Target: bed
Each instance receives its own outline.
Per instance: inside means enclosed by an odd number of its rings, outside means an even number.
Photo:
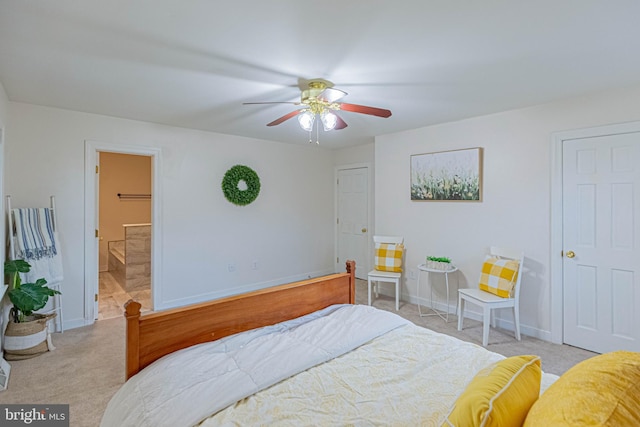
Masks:
[[[527,411],[542,392],[559,377],[541,372],[539,358],[535,355],[507,358],[470,343],[417,326],[395,314],[355,303],[355,263],[348,260],[345,273],[334,274],[177,309],[140,315],[140,304],[129,301],[125,309],[127,327],[126,382],[110,401],[102,419],[102,427],[124,426],[315,425],[463,425],[465,416],[478,417],[478,388],[484,393],[496,384],[487,387],[486,380],[511,369],[503,385],[492,391],[483,404],[482,417],[494,417],[494,423],[505,417],[517,422],[503,425],[523,425],[527,412],[514,416],[517,406],[525,405]],[[514,401],[505,390],[521,387],[518,393],[528,395],[529,402]],[[465,402],[472,390],[470,409]]]

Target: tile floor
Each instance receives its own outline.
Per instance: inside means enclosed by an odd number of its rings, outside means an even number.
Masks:
[[[134,291],[127,293],[114,278],[109,271],[99,273],[99,309],[98,320],[108,319],[122,316],[124,311],[123,306],[130,298],[142,303],[142,312],[151,310],[151,293],[150,289]]]

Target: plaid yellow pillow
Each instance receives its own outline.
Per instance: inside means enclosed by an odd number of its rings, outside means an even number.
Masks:
[[[479,288],[483,290],[504,298],[509,298],[516,283],[519,266],[519,262],[515,260],[500,259],[494,257],[486,259],[483,265],[480,279]]]
[[[404,244],[376,243],[375,248],[374,268],[379,271],[396,272],[402,272],[402,257],[404,249]]]

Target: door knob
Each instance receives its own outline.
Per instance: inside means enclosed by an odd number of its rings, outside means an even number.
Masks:
[[[367,229],[366,228],[362,228],[361,231],[362,233],[366,233],[367,231]]]
[[[575,257],[575,253],[571,250],[566,252],[566,256],[569,258],[573,258]]]

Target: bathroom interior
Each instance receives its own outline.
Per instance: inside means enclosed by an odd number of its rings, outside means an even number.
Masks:
[[[99,269],[98,320],[122,316],[124,303],[132,298],[141,303],[143,311],[152,309],[151,298],[151,157],[138,155],[107,152],[100,152],[99,171]]]

